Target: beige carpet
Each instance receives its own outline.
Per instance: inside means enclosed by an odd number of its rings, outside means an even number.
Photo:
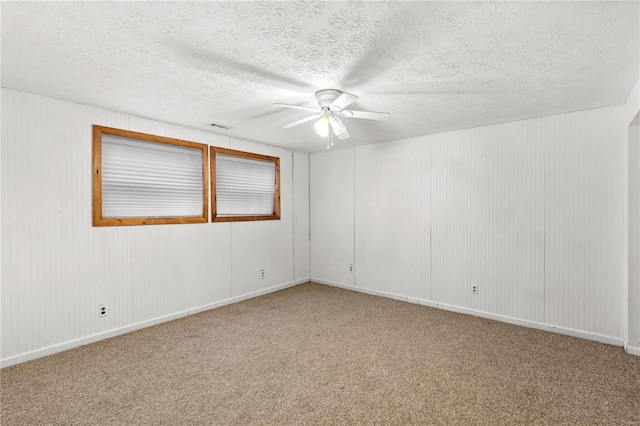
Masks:
[[[342,424],[597,424],[640,425],[640,358],[625,354],[622,348],[315,284],[305,284],[287,290],[160,325],[1,370],[1,425],[74,424],[147,424],[151,425]]]

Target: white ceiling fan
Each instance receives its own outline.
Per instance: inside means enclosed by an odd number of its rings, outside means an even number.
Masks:
[[[318,119],[314,126],[315,130],[320,136],[328,137],[330,127],[338,139],[346,139],[350,137],[346,127],[340,118],[342,117],[375,120],[384,120],[389,117],[389,113],[368,111],[346,110],[344,108],[357,100],[358,96],[337,90],[333,89],[325,89],[314,93],[320,108],[313,108],[301,106],[278,103],[274,103],[273,106],[297,109],[313,112],[316,114],[310,116],[283,126],[283,128],[290,128],[315,119]]]

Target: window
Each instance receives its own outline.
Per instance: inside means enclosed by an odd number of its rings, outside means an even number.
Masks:
[[[280,179],[279,158],[222,148],[211,147],[212,222],[271,220],[280,220]]]
[[[189,223],[208,222],[208,212],[207,195],[208,191],[206,175],[208,167],[207,145],[180,140],[93,125],[93,226],[104,226]]]

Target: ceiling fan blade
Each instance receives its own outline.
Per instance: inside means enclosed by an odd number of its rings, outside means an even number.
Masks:
[[[345,110],[340,112],[343,117],[352,118],[356,118],[374,120],[386,120],[390,115],[389,113],[379,112],[365,111],[349,110]]]
[[[316,118],[318,118],[323,115],[322,114],[310,116],[307,117],[302,119],[286,125],[282,127],[285,128],[290,128],[298,125],[312,120]]]
[[[345,107],[349,105],[359,99],[358,96],[344,92],[329,105],[329,109],[336,111],[342,110]]]
[[[321,110],[317,108],[313,108],[301,106],[286,104],[279,103],[275,103],[271,105],[273,106],[282,107],[288,108],[297,109],[314,112],[321,112]]]
[[[372,92],[370,94],[381,95],[393,96],[402,95],[456,95],[479,94],[483,94],[483,91],[473,90],[460,90],[440,88],[439,89],[427,90],[396,91]]]
[[[342,132],[338,135],[336,135],[337,138],[341,140],[347,139],[350,138],[350,134],[348,132],[346,128],[345,128],[343,132]]]

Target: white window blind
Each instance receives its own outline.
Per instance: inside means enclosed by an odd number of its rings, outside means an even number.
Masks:
[[[120,218],[143,217],[155,218],[178,217],[197,217],[203,215],[203,177],[202,150],[161,143],[150,142],[103,134],[102,140],[102,215],[106,218]]]
[[[217,154],[216,159],[216,178],[217,212],[218,216],[243,216],[274,215],[274,200],[276,188],[276,163],[269,161],[264,161]]]

